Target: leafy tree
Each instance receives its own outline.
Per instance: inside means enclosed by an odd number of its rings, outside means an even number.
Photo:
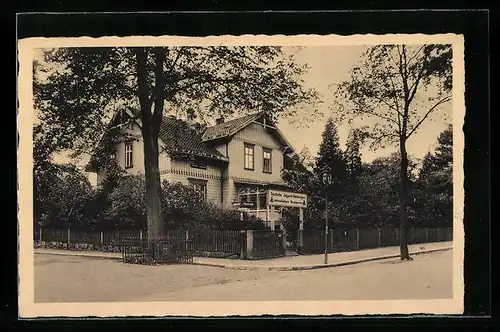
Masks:
[[[34,195],[34,209],[35,219],[41,227],[46,227],[59,228],[88,226],[93,222],[86,213],[88,205],[92,198],[92,189],[88,180],[84,174],[74,167],[70,165],[63,165],[51,164],[51,168],[43,168],[41,172],[35,171]],[[56,171],[53,173],[49,172],[52,170]]]
[[[438,136],[438,145],[434,154],[429,152],[424,158],[416,184],[416,204],[418,207],[418,216],[420,224],[432,226],[441,225],[451,226],[453,221],[453,147],[452,127],[451,125]]]
[[[372,163],[365,165],[362,174],[359,179],[359,190],[357,195],[352,203],[355,208],[352,218],[358,221],[358,226],[363,227],[369,227],[374,226],[381,227],[388,226],[393,227],[399,223],[398,211],[400,210],[399,171],[399,165],[400,157],[398,153],[393,153],[392,155],[375,159]],[[409,159],[409,167],[407,177],[412,184],[415,179],[414,171],[417,165],[415,161]],[[407,206],[408,213],[413,216],[413,207]]]
[[[200,224],[200,221],[206,211],[203,202],[200,201],[199,194],[191,186],[187,186],[180,183],[172,183],[167,181],[163,181],[162,186],[162,194],[163,212],[165,216],[165,226],[171,228],[175,228],[179,227],[184,228],[190,228]]]
[[[298,192],[306,193],[308,196],[308,204],[304,212],[305,228],[315,228],[324,227],[324,220],[321,219],[321,216],[324,212],[323,186],[318,176],[315,172],[316,159],[312,157],[308,149],[305,146],[299,153],[291,156],[287,165],[282,171],[282,176],[285,182]],[[296,220],[297,214],[295,210],[284,209],[282,223],[289,229],[291,234],[297,226]]]
[[[400,224],[401,232],[400,243],[401,259],[410,260],[407,243],[407,225],[408,183],[407,173],[409,163],[406,146],[408,139],[414,135],[425,121],[435,118],[442,106],[451,101],[452,73],[451,61],[452,57],[451,45],[425,45],[419,46],[397,45],[378,45],[370,48],[365,54],[361,65],[352,69],[350,79],[339,84],[335,93],[336,99],[334,103],[339,119],[362,125],[373,149],[387,145],[395,145],[399,147],[400,159]],[[371,120],[371,125],[366,125],[365,118]]]
[[[307,192],[311,189],[313,178],[314,159],[312,157],[308,148],[304,147],[301,151],[290,156],[285,156],[285,163],[284,167],[281,171],[282,178],[285,182],[299,192]]]
[[[106,218],[111,224],[105,226],[122,229],[143,228],[146,226],[146,212],[145,189],[145,182],[142,175],[131,175],[119,178],[117,185],[109,194],[109,205],[104,214]]]
[[[139,47],[85,48],[62,48],[46,51],[44,58],[47,68],[46,79],[35,86],[35,106],[40,112],[40,121],[52,129],[53,137],[64,138],[64,143],[77,151],[87,151],[97,143],[98,133],[103,133],[109,114],[115,104],[120,103],[140,109],[146,184],[148,239],[154,239],[162,235],[162,213],[161,190],[158,160],[158,136],[164,110],[173,110],[182,115],[194,110],[201,120],[251,110],[261,110],[273,117],[297,112],[302,104],[314,103],[317,99],[316,91],[304,89],[302,75],[308,67],[299,65],[279,47],[184,47]],[[202,102],[204,107],[201,112],[196,111]]]

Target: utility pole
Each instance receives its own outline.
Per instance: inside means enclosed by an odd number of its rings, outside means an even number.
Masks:
[[[328,188],[332,181],[332,179],[331,175],[327,169],[323,174],[322,178],[325,192],[325,242],[324,261],[324,265],[328,264],[328,236],[329,232],[328,221]]]
[[[328,264],[328,236],[329,232],[328,221],[328,193],[326,189],[325,192],[325,244],[324,259],[324,263],[325,265]]]

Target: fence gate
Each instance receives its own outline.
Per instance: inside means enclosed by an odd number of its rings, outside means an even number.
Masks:
[[[253,245],[252,259],[261,259],[281,257],[285,255],[285,251],[283,235],[282,231],[255,230],[253,233]]]

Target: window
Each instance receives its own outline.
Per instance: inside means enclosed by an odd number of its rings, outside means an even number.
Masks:
[[[244,147],[244,168],[248,170],[254,170],[254,146],[250,144],[245,144]]]
[[[240,202],[251,202],[255,204],[255,208],[251,208],[256,210],[257,206],[257,195],[255,191],[251,191],[253,192],[250,194],[241,194],[240,197]],[[259,202],[258,207],[259,210],[265,210],[267,206],[267,197],[265,193],[261,193],[258,198]]]
[[[272,149],[264,148],[263,149],[263,172],[266,173],[271,173],[272,171]]]
[[[129,168],[133,167],[133,144],[132,142],[128,142],[126,143],[125,144],[125,168]]]
[[[207,197],[207,183],[204,181],[198,181],[192,180],[194,181],[190,181],[194,189],[198,194],[201,201],[206,201]]]

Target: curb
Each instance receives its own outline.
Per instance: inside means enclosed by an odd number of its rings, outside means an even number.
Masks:
[[[269,267],[268,269],[271,271],[299,271],[317,269],[325,268],[338,267],[358,264],[373,261],[383,260],[396,258],[400,257],[400,254],[392,254],[394,255],[389,255],[374,257],[367,258],[342,262],[329,264],[303,266],[289,267]],[[432,249],[414,252],[409,255],[417,255],[430,253],[444,251],[452,250],[454,247],[448,247],[446,248]]]
[[[391,259],[400,257],[400,254],[393,254],[391,255],[379,256],[360,259],[341,262],[328,264],[322,264],[298,266],[276,266],[276,267],[261,265],[233,265],[212,263],[194,262],[189,265],[194,265],[238,270],[252,270],[265,269],[271,271],[300,271],[317,269],[337,267],[352,265],[373,261]],[[109,260],[122,260],[122,258],[110,256],[108,257],[95,255],[66,252],[36,252],[35,250],[34,254],[45,254],[67,256],[79,257]],[[444,248],[440,248],[416,251],[409,255],[418,255],[436,252],[452,250],[454,247],[446,247]]]
[[[373,261],[389,259],[396,258],[400,257],[400,254],[393,254],[391,255],[379,256],[336,263],[326,264],[328,265],[320,264],[315,265],[293,266],[279,266],[275,267],[254,265],[231,265],[211,263],[195,262],[191,265],[197,265],[221,268],[229,269],[242,270],[252,270],[265,269],[271,271],[298,271],[345,266],[350,265]],[[454,247],[447,247],[443,248],[439,248],[417,251],[409,254],[412,255],[417,255],[430,253],[444,251],[452,250]]]
[[[70,252],[72,251],[64,252],[40,252],[34,251],[34,254],[51,255],[67,256],[78,257],[88,258],[106,260],[122,260],[122,258],[120,257],[97,255],[85,254],[81,254],[77,252]]]

